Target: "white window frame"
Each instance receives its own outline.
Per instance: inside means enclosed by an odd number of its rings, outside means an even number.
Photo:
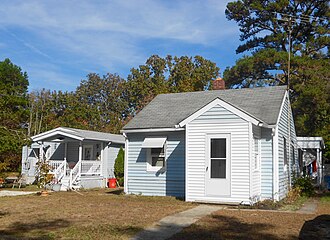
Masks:
[[[150,172],[156,172],[162,170],[166,170],[166,161],[167,163],[166,154],[166,141],[163,146],[164,152],[164,153],[159,155],[155,155],[151,154],[151,148],[147,148],[146,150],[147,158],[147,171]],[[152,157],[164,157],[164,166],[152,166]]]
[[[255,144],[254,149],[254,171],[259,171],[260,169],[260,145],[261,147],[260,143],[260,139],[256,138],[254,138],[254,146]],[[256,150],[256,145],[257,147],[257,153]]]

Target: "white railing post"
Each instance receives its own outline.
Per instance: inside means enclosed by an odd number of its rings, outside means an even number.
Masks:
[[[104,156],[104,144],[105,143],[101,142],[101,147],[100,162],[100,168],[101,176],[104,175],[103,172]]]
[[[69,184],[70,189],[72,189],[72,184],[73,176],[72,178],[73,172],[72,168],[70,171],[70,175]]]
[[[83,151],[82,144],[82,143],[80,140],[79,149],[79,156],[78,165],[79,163],[78,170],[78,174],[77,172],[79,179],[81,176],[82,160]]]

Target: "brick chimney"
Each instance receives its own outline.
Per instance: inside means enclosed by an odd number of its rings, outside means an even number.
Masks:
[[[225,81],[221,78],[219,77],[213,81],[213,90],[224,90],[225,88]]]

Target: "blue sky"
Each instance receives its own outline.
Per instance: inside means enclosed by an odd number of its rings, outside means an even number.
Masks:
[[[125,79],[133,66],[137,67],[142,64],[153,54],[157,54],[163,57],[169,54],[175,56],[187,55],[191,56],[200,55],[216,63],[221,68],[221,75],[227,66],[232,66],[238,57],[235,52],[239,43],[239,32],[237,24],[226,19],[224,12],[228,1],[215,0],[173,1],[142,0],[74,1],[37,1],[32,0],[26,1],[2,0],[0,11],[0,60],[10,58],[14,64],[19,66],[28,73],[30,85],[29,91],[45,88],[53,90],[74,90],[87,75],[92,72],[102,75],[108,72],[118,74]]]

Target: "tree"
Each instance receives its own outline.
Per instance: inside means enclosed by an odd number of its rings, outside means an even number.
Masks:
[[[312,1],[294,0],[240,0],[228,3],[225,13],[228,19],[236,21],[240,28],[241,33],[240,40],[245,42],[236,49],[237,53],[242,53],[246,51],[265,49],[272,49],[288,52],[287,37],[288,23],[292,28],[291,36],[294,55],[299,52],[302,56],[312,56],[316,54],[320,54],[320,50],[328,48],[329,44],[329,24],[328,20],[329,16],[329,4],[328,0],[316,0]],[[282,22],[278,19],[288,19],[291,17],[292,22]]]
[[[115,177],[116,177],[118,182],[119,182],[120,186],[123,186],[124,180],[124,151],[122,147],[120,147],[117,157],[115,161],[114,167],[114,171]]]
[[[92,73],[87,76],[88,80],[83,80],[77,89],[75,95],[79,102],[81,107],[82,107],[80,113],[87,122],[87,128],[91,130],[111,132],[118,134],[123,125],[123,120],[127,115],[127,106],[128,104],[125,97],[124,98],[126,84],[125,80],[115,74],[111,74],[109,73],[101,78],[98,74]]]
[[[283,0],[279,1],[253,0],[241,0],[228,3],[225,13],[228,19],[236,21],[239,25],[241,34],[239,39],[244,43],[237,48],[236,52],[241,53],[249,51],[252,52],[252,56],[246,56],[239,60],[233,68],[227,68],[224,74],[224,78],[228,86],[245,87],[260,85],[263,81],[267,84],[285,84],[287,79],[287,63],[289,47],[288,40],[288,33],[291,29],[291,54],[294,56],[308,57],[316,59],[328,58],[328,47],[330,42],[329,31],[329,8],[328,1],[324,0],[308,1],[295,1]],[[234,80],[233,75],[239,76],[239,80]],[[242,67],[250,64],[247,70]],[[263,63],[267,60],[266,64]]]
[[[199,56],[195,56],[194,58],[186,56],[177,57],[173,57],[169,55],[164,58],[162,58],[157,55],[153,55],[147,60],[145,65],[140,65],[139,68],[132,68],[127,80],[127,96],[130,107],[130,113],[133,115],[140,110],[152,100],[157,94],[178,92],[199,91],[207,90],[212,88],[211,80],[216,78],[219,74],[219,69],[216,64]]]
[[[27,93],[27,89],[29,84],[28,77],[26,72],[22,72],[21,68],[14,64],[8,59],[6,59],[0,63],[0,117],[0,171],[7,171],[11,170],[14,171],[18,169],[20,165],[21,148],[25,141],[26,137],[26,133],[24,128],[27,124],[28,116],[28,111],[27,106],[28,102]]]
[[[301,136],[322,136],[326,142],[330,142],[329,130],[330,126],[329,117],[330,113],[329,84],[329,45],[330,41],[329,32],[329,20],[330,12],[328,0],[317,0],[313,1],[293,0],[268,1],[264,0],[239,0],[228,3],[226,12],[227,19],[237,21],[241,31],[240,39],[243,43],[237,48],[236,53],[250,52],[250,54],[239,59],[233,67],[227,68],[224,72],[224,79],[229,87],[234,88],[290,84],[290,94],[297,132]],[[289,50],[291,55],[290,82],[288,82],[288,58]],[[327,149],[326,157],[330,158],[330,151]]]
[[[328,59],[318,59],[318,60],[307,58],[302,58],[300,57],[293,62],[295,71],[293,72],[292,77],[293,82],[292,89],[294,89],[291,94],[292,107],[295,118],[295,124],[298,136],[320,136],[324,137],[326,148],[324,152],[325,159],[330,159],[330,90],[330,63]]]

